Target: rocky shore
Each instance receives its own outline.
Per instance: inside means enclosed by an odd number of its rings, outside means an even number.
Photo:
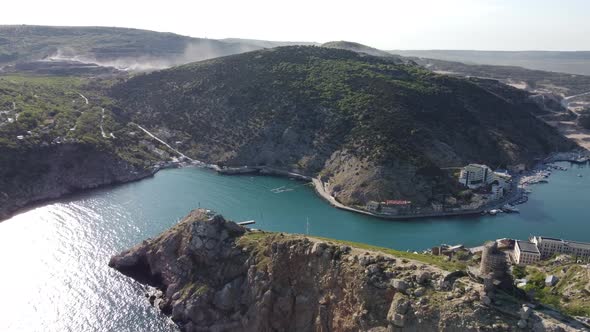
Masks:
[[[9,217],[18,210],[35,203],[58,198],[68,194],[103,186],[136,181],[153,175],[160,169],[156,166],[148,165],[141,167],[132,165],[113,154],[106,151],[102,151],[90,146],[77,144],[64,144],[55,146],[43,147],[24,153],[12,153],[1,160],[2,172],[0,179],[0,221]]]
[[[440,331],[509,331],[521,329],[539,331],[574,331],[574,328],[525,306],[517,299],[490,299],[483,286],[462,271],[448,271],[436,264],[424,262],[424,255],[398,256],[375,250],[366,250],[341,243],[297,235],[251,231],[206,210],[199,209],[193,211],[179,223],[156,238],[147,240],[133,248],[111,258],[110,266],[144,284],[153,286],[158,290],[148,295],[149,301],[171,317],[182,331]]]

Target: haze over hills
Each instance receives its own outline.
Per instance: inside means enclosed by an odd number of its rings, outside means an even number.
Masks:
[[[95,63],[127,70],[150,70],[166,68],[172,66],[216,57],[250,51],[266,47],[272,47],[289,43],[233,39],[224,41],[211,39],[195,38],[174,34],[127,28],[93,27],[58,27],[17,25],[19,26],[0,26],[0,67],[18,62],[49,59],[58,60],[70,60]]]
[[[377,49],[369,46],[354,42],[346,41],[330,41],[332,42],[327,42],[321,45],[322,47],[331,48],[343,49],[356,52],[369,54],[370,55],[384,57],[388,57],[392,58],[396,56],[388,52]]]
[[[590,75],[590,51],[572,51],[568,52],[558,51],[488,51],[466,50],[391,50],[390,53],[396,54],[409,57],[417,57],[459,62],[470,64],[486,65],[509,66],[517,66],[531,69],[566,73],[582,75]]]
[[[221,41],[231,43],[239,43],[252,45],[259,48],[270,48],[282,46],[307,45],[305,46],[318,46],[322,44],[313,42],[302,42],[304,41],[299,42],[295,41],[296,42],[282,41],[273,41],[252,39],[236,38],[226,38],[222,39],[218,39]]]

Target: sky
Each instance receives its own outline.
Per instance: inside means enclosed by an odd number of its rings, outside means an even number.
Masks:
[[[457,49],[490,50],[590,50],[590,1],[586,0],[382,0],[299,0],[295,1],[271,0],[182,0],[99,0],[23,0],[13,1],[3,0],[0,6],[0,24],[58,25],[67,26],[106,26],[127,27],[169,32],[197,37],[216,38],[242,38],[284,41],[304,41],[325,42],[335,40],[345,40],[358,42],[382,49]]]

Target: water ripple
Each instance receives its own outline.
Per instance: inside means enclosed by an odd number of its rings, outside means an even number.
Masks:
[[[586,222],[586,207],[590,202],[590,170],[586,167],[570,172],[555,172],[548,185],[536,187],[529,204],[522,206],[520,215],[509,215],[496,217],[423,220],[407,222],[394,222],[374,219],[334,209],[316,197],[311,188],[298,182],[272,177],[224,177],[205,170],[188,168],[162,171],[153,178],[117,187],[96,190],[26,211],[0,224],[0,263],[4,268],[0,277],[0,292],[5,300],[0,302],[0,331],[28,332],[33,331],[155,331],[177,331],[170,320],[151,307],[145,298],[143,286],[109,268],[107,264],[110,256],[165,230],[197,206],[212,208],[235,220],[256,219],[256,227],[274,231],[305,233],[309,219],[311,234],[331,237],[402,249],[423,249],[439,243],[464,243],[471,246],[498,237],[527,237],[531,231],[576,240],[587,240],[590,236],[590,228]],[[278,187],[294,189],[276,194],[271,189]],[[584,173],[584,178],[575,177],[576,173]]]

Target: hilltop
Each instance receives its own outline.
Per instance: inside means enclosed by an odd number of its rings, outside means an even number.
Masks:
[[[114,86],[110,94],[119,109],[133,120],[165,135],[190,157],[211,163],[230,166],[263,165],[321,177],[330,184],[330,193],[347,205],[361,205],[368,200],[405,199],[424,205],[458,194],[461,189],[451,175],[441,168],[461,166],[475,161],[498,167],[518,163],[530,163],[552,151],[572,149],[575,145],[533,115],[539,107],[530,100],[527,93],[492,81],[468,80],[432,73],[417,66],[401,64],[392,59],[338,49],[304,46],[293,46],[256,51],[199,62],[135,77]]]
[[[354,42],[346,41],[330,41],[332,42],[327,42],[321,45],[322,47],[331,48],[342,49],[362,53],[368,54],[368,55],[400,59],[401,62],[401,57],[395,55],[388,52],[377,49],[369,46]]]

